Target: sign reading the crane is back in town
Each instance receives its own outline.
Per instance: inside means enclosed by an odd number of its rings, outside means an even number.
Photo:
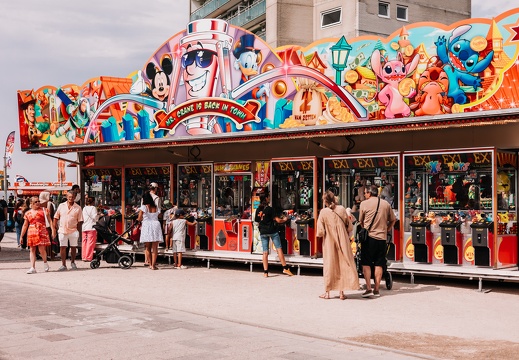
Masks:
[[[519,103],[515,84],[519,79],[519,9],[513,9],[493,19],[468,19],[449,26],[431,22],[411,24],[400,29],[386,38],[368,37],[331,39],[317,41],[305,47],[290,46],[274,49],[253,34],[219,19],[205,19],[194,21],[183,31],[173,36],[151,55],[150,61],[126,78],[100,77],[89,79],[83,85],[50,86],[18,91],[19,121],[21,146],[24,151],[57,147],[81,149],[83,145],[114,146],[126,141],[142,142],[212,138],[219,137],[226,141],[244,132],[295,132],[316,131],[328,127],[347,128],[360,121],[375,125],[382,120],[389,124],[404,123],[422,116],[448,117],[455,113],[516,108]],[[334,63],[339,59],[344,59],[343,63]]]

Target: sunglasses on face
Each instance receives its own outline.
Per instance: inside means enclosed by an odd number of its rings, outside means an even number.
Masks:
[[[215,51],[204,49],[196,49],[198,50],[193,50],[186,53],[182,56],[181,64],[182,68],[186,68],[196,62],[197,67],[203,68],[207,68],[211,65],[213,61],[213,57],[217,55]]]

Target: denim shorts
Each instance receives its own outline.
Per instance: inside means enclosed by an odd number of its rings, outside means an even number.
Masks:
[[[268,252],[269,250],[269,238],[272,239],[275,248],[278,249],[282,247],[280,237],[278,232],[276,232],[272,234],[264,234],[260,235],[261,240],[262,244],[263,252]]]

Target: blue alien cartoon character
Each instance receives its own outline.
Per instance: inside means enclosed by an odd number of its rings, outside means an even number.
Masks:
[[[437,47],[437,54],[439,58],[444,64],[443,68],[447,75],[449,80],[449,86],[448,97],[452,98],[454,103],[461,104],[467,103],[468,99],[463,89],[461,88],[460,83],[472,87],[476,90],[481,86],[481,78],[477,74],[485,70],[490,64],[493,58],[493,51],[490,51],[484,58],[480,59],[480,52],[473,49],[469,40],[461,39],[461,36],[466,33],[471,29],[471,25],[462,25],[453,30],[448,42],[444,36],[440,36],[435,43]]]

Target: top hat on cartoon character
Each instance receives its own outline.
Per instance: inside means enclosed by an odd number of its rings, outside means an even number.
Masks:
[[[18,92],[19,104],[21,108],[25,110],[28,106],[32,104],[33,106],[36,102],[36,98],[35,98],[33,90],[27,90],[25,91],[20,91]]]
[[[186,35],[180,39],[180,46],[185,46],[188,44],[197,43],[199,42],[203,44],[214,44],[220,41],[227,41],[230,45],[232,42],[232,37],[227,34],[229,24],[225,21],[220,19],[201,19],[190,22],[187,26]]]
[[[233,54],[235,58],[239,58],[242,53],[247,52],[254,52],[257,54],[261,52],[261,50],[259,49],[254,48],[255,35],[251,34],[246,34],[241,36],[235,47],[233,51]]]

